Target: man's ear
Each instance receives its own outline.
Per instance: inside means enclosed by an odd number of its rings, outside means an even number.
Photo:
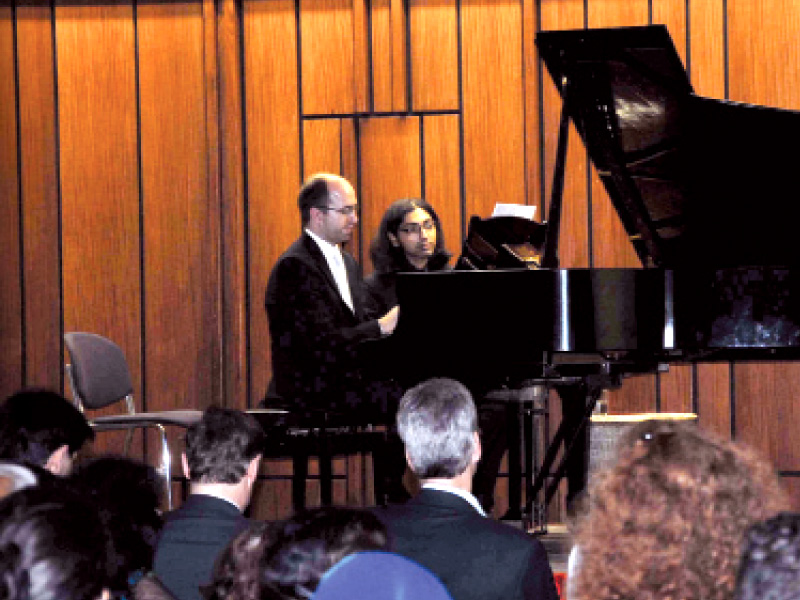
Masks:
[[[262,456],[258,455],[252,459],[248,465],[246,475],[254,482],[256,481],[258,474],[260,463]]]
[[[478,432],[473,432],[474,438],[473,461],[474,465],[478,463],[482,455],[482,448],[480,438]]]
[[[181,454],[181,462],[184,474],[187,480],[191,480],[190,469],[189,470],[188,460],[186,456],[185,452]]]
[[[45,469],[58,476],[65,476],[70,474],[72,463],[72,457],[68,445],[64,444],[55,450],[48,458],[44,466]]]

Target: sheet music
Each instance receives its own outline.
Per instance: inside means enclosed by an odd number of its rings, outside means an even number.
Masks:
[[[496,203],[494,210],[491,216],[493,217],[504,216],[513,216],[522,218],[533,221],[535,216],[537,206],[504,203]]]

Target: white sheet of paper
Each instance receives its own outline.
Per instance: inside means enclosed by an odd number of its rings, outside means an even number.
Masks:
[[[537,206],[502,203],[496,203],[494,210],[491,216],[493,217],[502,216],[514,216],[524,218],[530,220],[534,220],[536,210]]]

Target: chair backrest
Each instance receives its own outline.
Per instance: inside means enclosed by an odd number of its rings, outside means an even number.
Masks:
[[[119,346],[110,340],[97,334],[78,332],[64,334],[65,343],[71,359],[70,378],[73,390],[86,408],[95,409],[104,407],[131,396],[133,392],[133,384],[125,355]]]
[[[350,554],[332,567],[322,578],[311,600],[349,600],[363,598],[373,600],[452,600],[451,596],[439,579],[426,568],[407,558],[390,552],[370,551]]]

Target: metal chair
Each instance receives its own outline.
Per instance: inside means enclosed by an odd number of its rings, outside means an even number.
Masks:
[[[126,358],[120,347],[109,339],[93,333],[72,332],[63,335],[71,361],[65,368],[76,405],[81,411],[99,409],[124,401],[126,406],[126,413],[99,416],[89,420],[90,426],[96,431],[128,430],[124,452],[128,454],[131,437],[134,430],[152,428],[160,434],[161,460],[157,468],[165,480],[168,507],[172,509],[172,460],[165,427],[172,426],[186,428],[199,421],[203,413],[198,410],[177,410],[146,412],[135,412],[132,381]]]

